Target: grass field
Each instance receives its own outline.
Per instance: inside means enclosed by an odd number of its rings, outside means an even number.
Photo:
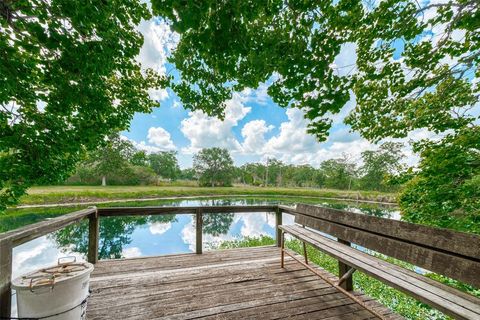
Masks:
[[[113,200],[157,198],[166,197],[205,196],[226,195],[224,196],[243,195],[313,197],[332,198],[362,200],[385,202],[395,202],[396,195],[391,193],[384,193],[369,191],[356,191],[325,189],[297,188],[260,187],[246,186],[222,187],[209,188],[211,187],[186,186],[108,186],[104,187],[100,186],[49,186],[33,187],[28,190],[28,195],[21,198],[20,205],[63,203],[77,203]]]

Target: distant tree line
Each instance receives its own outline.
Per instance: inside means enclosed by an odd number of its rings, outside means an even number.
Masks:
[[[76,172],[66,182],[70,184],[153,185],[168,181],[182,180],[197,181],[200,186],[212,187],[219,186],[231,186],[235,183],[255,186],[329,188],[349,190],[355,189],[385,191],[394,191],[397,187],[389,182],[389,178],[397,174],[403,169],[401,163],[404,156],[401,151],[401,143],[384,143],[376,150],[369,150],[362,153],[361,161],[356,162],[346,155],[339,158],[325,160],[317,168],[307,164],[303,165],[286,164],[278,159],[270,158],[263,162],[247,163],[241,166],[235,166],[232,158],[227,149],[215,148],[204,148],[194,155],[192,168],[180,169],[176,152],[172,151],[166,151],[148,154],[144,151],[136,149],[131,142],[114,134],[103,145],[87,155],[83,162],[78,166]]]
[[[355,161],[345,154],[342,157],[323,161],[317,169],[309,164],[301,165],[286,164],[276,159],[269,159],[263,163],[247,163],[235,169],[235,182],[260,186],[299,187],[329,188],[349,190],[354,189],[385,191],[393,191],[398,187],[390,182],[392,177],[399,173],[403,168],[401,161],[404,157],[401,151],[401,144],[388,142],[382,145],[376,150],[369,150],[362,153],[362,161]]]

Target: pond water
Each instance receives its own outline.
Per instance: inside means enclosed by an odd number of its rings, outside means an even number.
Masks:
[[[193,215],[189,214],[166,215],[127,217],[102,217],[100,221],[100,248],[99,253],[100,259],[125,258],[194,252],[195,248],[195,220]],[[74,256],[81,260],[85,259],[88,246],[88,224],[86,220],[48,235],[36,239],[15,248],[13,252],[13,276],[15,277],[30,271],[56,263],[58,258],[68,256]],[[259,213],[229,213],[204,216],[203,242],[204,250],[210,250],[215,248],[224,241],[263,236],[274,237],[275,218],[273,213],[257,212]],[[269,204],[274,203],[291,204],[299,199],[267,199],[255,198],[245,199],[234,198],[230,199],[214,199],[162,201],[142,203],[146,205],[193,206],[236,205]],[[399,214],[396,208],[392,207],[352,202],[339,202],[322,200],[318,199],[301,199],[302,202],[308,202],[365,214],[395,219],[399,219]],[[293,216],[284,213],[283,224],[293,224]],[[36,221],[41,219],[34,214],[35,209],[29,209],[29,216]],[[48,213],[40,214],[48,217],[58,215],[50,209]]]

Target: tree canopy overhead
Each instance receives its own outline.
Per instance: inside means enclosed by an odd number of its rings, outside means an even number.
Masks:
[[[471,125],[478,117],[467,112],[479,101],[479,83],[471,80],[479,78],[480,46],[480,3],[476,0],[460,0],[422,5],[414,0],[386,0],[378,3],[364,0],[316,1],[255,0],[247,1],[196,1],[152,0],[154,12],[171,20],[173,29],[180,34],[180,42],[171,60],[180,72],[180,78],[172,78],[172,86],[181,98],[186,108],[203,109],[211,115],[222,116],[225,100],[230,98],[233,91],[258,87],[260,83],[267,82],[269,94],[278,105],[300,107],[310,121],[309,130],[321,140],[325,140],[332,122],[332,116],[344,108],[349,100],[355,99],[355,109],[347,119],[348,124],[374,142],[386,137],[406,137],[411,130],[422,128],[438,133]],[[336,59],[346,45],[353,48],[349,54],[357,56],[353,65],[338,65]]]
[[[29,185],[36,183],[48,183],[65,179],[85,150],[94,148],[109,134],[126,128],[135,112],[148,112],[156,103],[149,98],[148,89],[158,85],[158,78],[150,71],[143,72],[136,59],[143,42],[142,36],[136,29],[142,18],[148,19],[150,15],[145,4],[141,4],[138,0],[124,0],[104,1],[35,0],[31,1],[0,1],[0,55],[2,59],[0,66],[0,210],[7,204],[13,204]]]
[[[211,115],[222,116],[226,100],[232,97],[233,92],[266,84],[269,96],[280,106],[301,108],[309,122],[308,131],[322,141],[326,140],[334,118],[347,113],[345,123],[370,141],[378,142],[386,138],[407,138],[411,132],[420,131],[429,141],[414,144],[414,151],[421,155],[418,170],[407,175],[410,180],[401,202],[403,211],[429,215],[436,206],[442,206],[446,221],[461,220],[479,222],[480,218],[478,200],[467,206],[464,199],[478,198],[480,182],[480,132],[477,128],[480,120],[480,2],[475,0],[418,1],[414,0],[386,0],[382,1],[360,0],[252,0],[240,1],[152,0],[153,12],[170,20],[172,28],[181,35],[179,45],[170,60],[179,71],[179,77],[170,77],[170,85],[178,94],[187,109],[202,109]],[[469,164],[468,169],[448,174],[456,183],[447,183],[442,177],[442,170],[456,167],[442,164],[442,154],[451,159],[458,158]],[[422,188],[429,189],[429,197],[422,196]],[[437,225],[459,228],[453,224],[442,223]],[[441,142],[431,139],[434,134],[439,135]],[[435,219],[429,219],[432,224],[438,223]],[[444,197],[445,192],[454,197]]]

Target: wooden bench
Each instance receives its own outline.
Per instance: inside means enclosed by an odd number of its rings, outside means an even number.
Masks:
[[[299,204],[294,210],[283,210],[295,214],[295,225],[281,225],[282,265],[285,251],[284,244],[285,238],[283,234],[287,233],[302,241],[304,246],[305,265],[309,264],[306,255],[305,242],[340,261],[339,262],[341,288],[352,291],[352,274],[357,270],[381,281],[457,319],[480,319],[480,299],[433,280],[413,271],[405,269],[350,246],[351,243],[412,264],[419,267],[463,282],[478,288],[480,287],[480,237],[474,235],[387,219],[316,206]],[[336,238],[335,240],[319,233],[319,231]]]

